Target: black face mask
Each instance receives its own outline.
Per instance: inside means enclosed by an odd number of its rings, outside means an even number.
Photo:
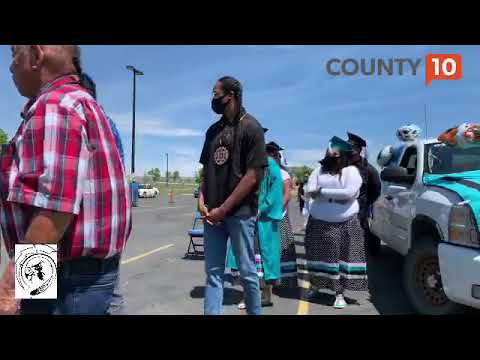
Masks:
[[[337,160],[338,158],[326,155],[324,159],[320,161],[320,163],[325,171],[329,171],[333,169],[337,164]]]
[[[349,163],[354,163],[360,160],[361,160],[361,156],[360,153],[352,153],[349,158]]]
[[[228,95],[224,95],[218,98],[213,98],[211,104],[212,110],[216,113],[220,115],[224,114],[224,112],[228,103],[222,103],[223,98]]]

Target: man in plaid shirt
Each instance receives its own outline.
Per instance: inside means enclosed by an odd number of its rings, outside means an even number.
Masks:
[[[1,152],[0,165],[0,221],[7,250],[11,259],[14,255],[14,244],[59,244],[58,300],[22,300],[20,308],[23,314],[107,314],[119,270],[119,260],[131,230],[131,204],[128,183],[118,147],[108,119],[99,105],[83,86],[79,47],[74,45],[16,45],[11,47],[13,60],[10,68],[17,90],[29,100],[22,113],[23,120],[13,139]]]

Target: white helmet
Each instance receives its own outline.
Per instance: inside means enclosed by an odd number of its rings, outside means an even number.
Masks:
[[[389,145],[384,148],[384,149],[380,151],[377,158],[377,162],[380,167],[384,167],[388,165],[393,158],[394,156],[395,151],[393,147],[394,146]]]
[[[409,141],[413,141],[420,136],[421,132],[421,128],[414,124],[409,125],[405,126],[399,128],[396,133],[397,137],[400,141],[408,142]]]

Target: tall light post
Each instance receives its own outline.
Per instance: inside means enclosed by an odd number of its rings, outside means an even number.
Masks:
[[[168,189],[169,181],[169,168],[168,157],[168,153],[166,153],[166,184]]]
[[[130,65],[126,66],[126,69],[132,71],[133,75],[133,105],[132,126],[132,143],[131,164],[131,170],[132,176],[134,176],[135,170],[135,125],[136,127],[135,121],[136,99],[136,76],[140,76],[145,74],[141,71]]]

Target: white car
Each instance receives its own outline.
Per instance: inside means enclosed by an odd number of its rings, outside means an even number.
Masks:
[[[382,185],[382,194],[373,207],[373,217],[371,223],[371,231],[392,249],[404,256],[404,287],[412,305],[421,314],[436,315],[454,313],[461,308],[458,304],[480,309],[480,234],[471,207],[480,207],[480,201],[467,204],[458,193],[443,187],[433,186],[429,179],[436,175],[443,180],[452,181],[448,174],[454,174],[462,180],[468,171],[480,170],[480,148],[462,149],[441,144],[435,140],[417,140],[413,142],[402,143],[396,160],[381,171]]]
[[[147,184],[139,184],[139,197],[142,198],[156,198],[159,194],[159,190],[151,185]]]

